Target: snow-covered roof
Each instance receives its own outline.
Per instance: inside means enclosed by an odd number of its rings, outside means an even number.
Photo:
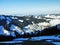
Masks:
[[[15,30],[15,25],[13,23],[10,28],[10,30],[15,31],[16,29]]]
[[[8,17],[5,18],[9,21],[10,21],[12,20]]]
[[[4,29],[4,34],[9,35],[10,35],[10,32]]]
[[[35,31],[31,29],[23,29],[25,33],[30,33]]]
[[[20,20],[18,21],[23,22],[25,20]]]
[[[32,25],[27,25],[29,26],[25,26],[24,28],[28,28]]]
[[[6,24],[9,24],[11,22],[7,20],[6,19]]]
[[[10,32],[4,29],[4,26],[0,26],[0,35],[10,35]]]
[[[6,19],[6,24],[9,24],[11,20],[9,17],[6,17],[7,21]]]
[[[14,37],[16,37],[15,32],[11,31],[13,32],[10,32],[10,35]]]
[[[24,34],[23,30],[20,30],[22,29],[16,26],[15,28],[17,33],[20,34]]]
[[[25,19],[28,20],[30,19]]]

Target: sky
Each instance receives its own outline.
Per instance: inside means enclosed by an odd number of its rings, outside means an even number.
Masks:
[[[0,14],[39,14],[52,13],[60,13],[60,0],[0,0]]]

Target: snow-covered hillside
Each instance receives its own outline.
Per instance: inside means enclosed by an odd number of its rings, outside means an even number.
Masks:
[[[30,16],[32,17],[24,16],[21,17],[17,16],[10,16],[0,15],[0,35],[5,36],[11,36],[16,38],[17,37],[30,37],[34,36],[47,35],[53,35],[57,33],[58,35],[60,32],[60,21],[59,23],[60,20],[55,18],[56,19],[50,19],[48,22],[46,16],[44,17],[39,16],[39,20],[37,15],[37,18],[36,16],[34,17]],[[48,32],[49,32],[49,33],[48,34]]]

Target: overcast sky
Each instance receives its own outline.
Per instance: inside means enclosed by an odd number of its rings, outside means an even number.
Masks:
[[[60,0],[0,0],[0,14],[35,14],[48,13],[60,13]]]

